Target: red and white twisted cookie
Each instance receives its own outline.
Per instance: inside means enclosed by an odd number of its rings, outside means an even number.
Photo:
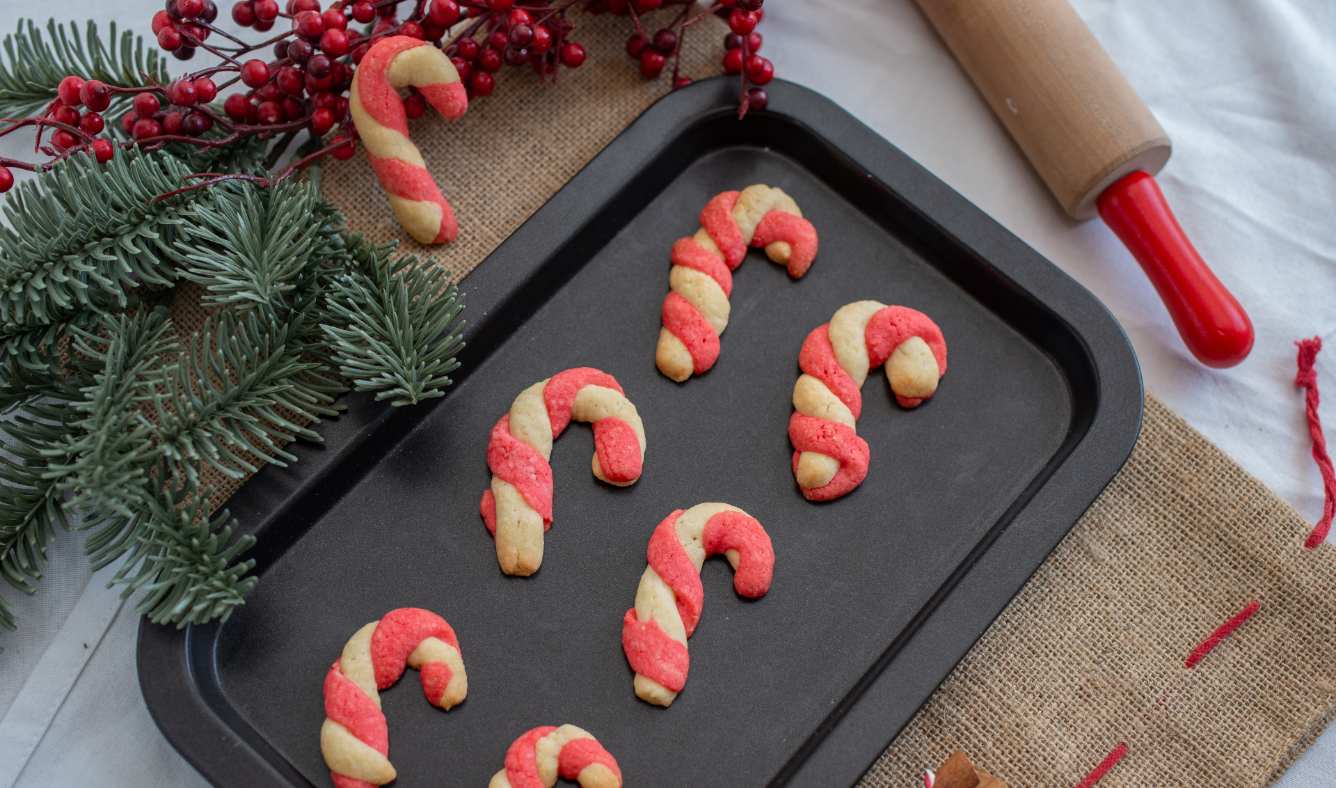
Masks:
[[[742,510],[725,503],[702,503],[685,510],[675,510],[656,527],[647,549],[648,565],[638,585],[634,607],[624,615],[622,642],[629,664],[635,673],[634,688],[638,698],[667,708],[686,684],[689,665],[687,641],[696,628],[703,606],[703,588],[699,574],[705,558],[723,553],[735,570],[734,587],[739,596],[756,599],[766,595],[773,577],[774,555],[771,539],[760,523]]]
[[[744,261],[748,245],[764,248],[771,261],[786,265],[790,278],[799,279],[806,273],[818,251],[817,230],[803,217],[797,204],[781,190],[764,185],[750,185],[740,192],[726,191],[712,198],[700,214],[700,227],[694,235],[676,240],[671,253],[670,290],[662,305],[662,325],[656,351],[656,363],[662,374],[679,383],[696,374],[703,374],[715,364],[720,352],[720,336],[728,324],[733,271]]]
[[[464,700],[467,693],[467,678],[455,632],[441,616],[420,608],[398,608],[358,630],[347,643],[340,658],[330,668],[324,682],[324,704],[326,717],[320,732],[321,751],[337,788],[361,788],[388,783],[397,777],[388,757],[388,729],[378,692],[395,684],[409,665],[419,670],[426,699],[446,711]]]
[[[621,386],[612,376],[595,368],[581,367],[563,371],[524,390],[492,429],[486,458],[493,475],[489,489],[483,493],[480,508],[485,525],[494,536],[499,565],[507,575],[531,575],[542,565],[544,533],[552,523],[553,481],[549,460],[553,442],[572,420],[592,423],[596,451],[591,464],[594,476],[617,487],[633,484],[641,475],[646,444],[643,425],[634,405],[624,396]]]
[[[622,781],[621,771],[615,758],[588,732],[574,725],[566,724],[559,727],[543,726],[533,728],[515,740],[508,749],[505,760],[505,768],[494,775],[489,783],[489,788],[551,788],[559,778],[575,781],[583,788],[620,788]]]
[[[464,114],[468,104],[466,91],[450,58],[433,44],[408,36],[391,36],[377,41],[366,53],[355,72],[350,92],[349,109],[359,136],[363,140],[373,168],[387,196],[397,220],[414,239],[423,244],[438,244],[452,241],[457,235],[456,219],[449,203],[440,192],[419,151],[408,137],[407,116],[399,90],[412,85],[446,119],[455,119]]]
[[[870,300],[855,302],[840,308],[829,322],[811,331],[804,341],[798,359],[803,374],[797,379],[792,397],[795,410],[788,425],[789,436],[794,449],[793,470],[804,497],[812,501],[830,501],[853,491],[867,476],[870,454],[869,446],[854,430],[861,408],[861,388],[871,370],[885,363],[885,372],[898,404],[912,409],[934,394],[947,368],[947,347],[940,328],[923,313],[903,306],[889,306]]]

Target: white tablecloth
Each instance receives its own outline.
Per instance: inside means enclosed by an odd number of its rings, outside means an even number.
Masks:
[[[771,0],[762,29],[778,75],[809,85],[833,98],[1095,292],[1116,314],[1137,348],[1148,388],[1309,518],[1320,512],[1320,492],[1293,378],[1294,339],[1317,334],[1336,341],[1336,44],[1336,2],[1326,0],[1078,0],[1077,8],[1173,137],[1176,153],[1159,180],[1200,250],[1249,309],[1258,330],[1255,351],[1242,366],[1221,372],[1203,368],[1189,358],[1150,286],[1117,240],[1098,222],[1077,225],[1067,220],[908,0]],[[21,630],[0,633],[0,785],[193,785],[203,782],[163,739],[149,718],[138,689],[134,655],[136,615],[89,573],[73,539],[63,534],[53,547],[53,564],[36,597],[22,599],[5,586],[0,592],[17,603]],[[49,7],[62,17],[118,21],[142,32],[158,5],[151,0],[84,1]],[[1336,766],[1336,735],[1329,731],[1280,784],[1285,786],[1332,785]],[[19,17],[48,11],[21,0],[0,0],[5,28]],[[1336,398],[1336,342],[1319,363],[1320,378]],[[1336,440],[1335,410],[1328,417]]]

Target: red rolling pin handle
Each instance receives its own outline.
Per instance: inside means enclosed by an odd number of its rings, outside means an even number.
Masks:
[[[1187,346],[1204,365],[1221,368],[1236,365],[1248,355],[1254,343],[1254,328],[1244,308],[1207,266],[1178,223],[1153,176],[1139,170],[1124,177],[1105,190],[1096,201],[1099,215],[1133,254],[1158,292]]]

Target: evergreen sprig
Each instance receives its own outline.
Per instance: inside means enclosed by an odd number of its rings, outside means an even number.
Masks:
[[[347,257],[351,263],[332,279],[327,302],[328,321],[321,326],[331,343],[334,362],[357,390],[374,392],[377,400],[389,399],[392,405],[400,406],[442,396],[452,381],[448,375],[460,366],[454,357],[463,348],[461,313],[464,301],[442,268],[423,263],[411,256],[393,258],[393,246],[376,246],[356,236],[348,238]]]
[[[103,167],[82,156],[43,173],[9,198],[6,227],[0,227],[0,487],[0,575],[20,591],[31,592],[46,563],[46,549],[56,528],[78,527],[95,568],[122,561],[113,579],[152,621],[182,625],[226,618],[256,582],[246,552],[253,541],[227,513],[211,514],[207,470],[239,479],[267,464],[285,464],[296,459],[286,446],[295,439],[320,440],[312,425],[337,413],[336,396],[354,388],[401,405],[441,396],[458,364],[461,298],[442,270],[344,233],[340,216],[308,182],[284,182],[269,189],[245,180],[197,190],[161,202],[150,199],[179,187],[195,163],[161,151],[122,156]],[[166,288],[183,279],[200,284],[209,316],[188,338],[143,292]],[[13,613],[0,597],[0,626],[14,627]]]
[[[34,114],[55,98],[60,80],[68,75],[101,80],[109,85],[123,87],[166,83],[169,77],[164,62],[154,48],[146,45],[142,38],[129,30],[118,32],[115,22],[111,22],[105,35],[99,32],[95,23],[89,21],[81,34],[78,24],[72,21],[65,27],[50,19],[45,36],[33,21],[20,19],[14,33],[6,35],[0,45],[4,53],[0,66],[0,117],[21,117]]]

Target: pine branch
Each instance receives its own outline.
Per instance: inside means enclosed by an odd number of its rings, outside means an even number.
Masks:
[[[116,573],[112,584],[123,585],[122,597],[127,597],[139,590],[144,594],[137,606],[139,612],[158,624],[175,623],[178,627],[226,619],[258,582],[256,577],[248,576],[254,565],[254,560],[237,560],[255,541],[252,535],[234,535],[237,521],[225,511],[210,519],[208,506],[209,490],[202,490],[192,498],[156,504],[141,517],[143,536],[137,541],[126,562]]]
[[[267,190],[246,182],[218,185],[211,201],[198,204],[190,222],[182,227],[176,241],[176,254],[184,266],[180,276],[202,285],[207,293],[204,300],[217,305],[264,304],[279,308],[315,264],[331,258],[340,249],[338,234],[340,222],[337,212],[320,198],[313,185],[289,180]]]
[[[59,480],[46,475],[47,461],[43,453],[59,442],[63,433],[62,409],[58,404],[34,403],[0,425],[0,526],[0,574],[13,588],[31,594],[46,564],[46,549],[57,527],[68,527],[62,506]],[[0,597],[0,627],[14,629],[13,613]]]
[[[106,35],[100,35],[94,22],[89,21],[82,36],[75,21],[63,27],[52,20],[48,21],[45,36],[31,20],[19,20],[16,32],[5,36],[0,45],[5,53],[0,65],[0,117],[22,117],[34,114],[55,98],[60,80],[67,75],[77,75],[87,79],[97,79],[113,86],[135,86],[150,83],[166,84],[169,78],[163,61],[153,47],[146,46],[144,40],[128,29],[117,35],[117,25],[112,22]]]
[[[190,171],[182,162],[168,155],[126,153],[103,165],[87,156],[75,156],[14,190],[5,202],[6,226],[0,224],[0,324],[22,328],[57,322],[85,310],[99,311],[129,305],[132,291],[141,286],[165,287],[174,281],[171,240],[192,205],[211,198],[205,189],[164,201],[152,202],[153,197],[178,188]]]
[[[262,462],[283,466],[297,458],[283,447],[298,437],[318,443],[321,437],[307,425],[337,412],[331,404],[339,388],[319,374],[320,364],[304,357],[307,347],[304,314],[295,311],[286,320],[265,309],[250,311],[240,316],[225,311],[211,318],[192,340],[175,373],[165,380],[165,394],[154,401],[157,422],[155,438],[161,456],[191,487],[198,482],[198,465],[204,462],[234,479],[258,470]]]
[[[401,406],[444,395],[444,389],[453,382],[448,375],[460,366],[455,356],[462,348],[462,298],[442,268],[422,263],[410,255],[391,260],[392,246],[375,246],[356,235],[347,239],[346,268],[330,282],[322,325],[332,357],[342,375],[359,391],[375,391],[377,400],[390,399],[392,405]]]

